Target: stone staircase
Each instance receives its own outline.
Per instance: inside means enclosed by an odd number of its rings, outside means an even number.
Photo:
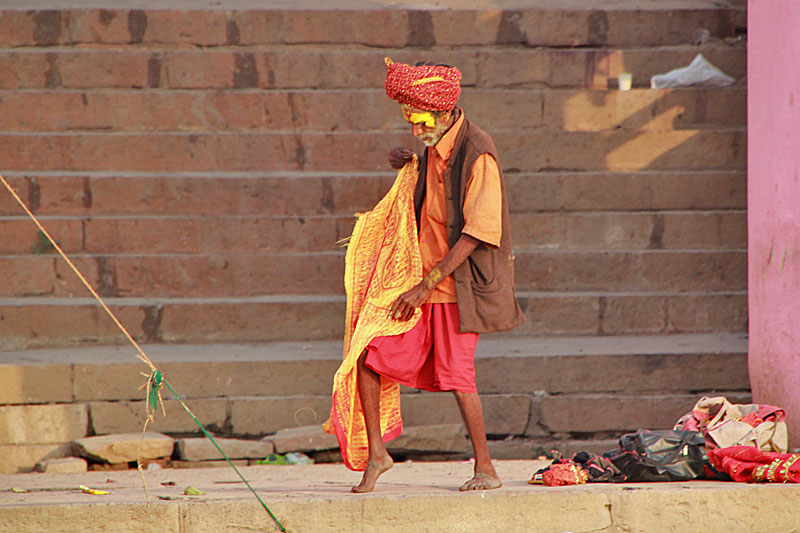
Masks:
[[[371,208],[395,178],[385,159],[391,145],[416,145],[395,104],[383,94],[383,57],[405,62],[435,58],[458,66],[464,74],[461,107],[495,138],[507,182],[517,260],[517,290],[529,322],[509,334],[487,337],[489,342],[513,342],[534,359],[543,338],[596,340],[661,335],[732,339],[746,331],[746,13],[740,2],[672,1],[655,8],[650,2],[628,0],[589,10],[571,3],[501,2],[503,8],[431,9],[410,5],[387,10],[352,0],[353,8],[335,9],[307,0],[285,10],[240,0],[218,7],[129,9],[0,10],[0,169],[135,337],[146,345],[281,342],[325,343],[341,338],[345,306],[342,281],[344,252],[335,242],[352,231],[353,213]],[[7,192],[0,192],[0,350],[124,345],[126,341],[61,260],[54,255]],[[738,81],[733,87],[649,90],[649,76],[686,65],[700,53]],[[710,390],[746,391],[747,386],[710,382],[677,391],[684,396]],[[546,429],[546,439],[603,434],[603,429]],[[704,355],[720,352],[704,341],[696,345],[697,365],[688,370],[703,373]],[[546,385],[523,392],[525,405],[538,393],[569,396]],[[632,71],[634,90],[617,91],[616,76]],[[517,370],[532,383],[542,369],[529,362]],[[545,437],[505,429],[496,436]],[[654,355],[641,343],[639,356],[650,361]],[[286,392],[286,397],[308,394],[301,386]],[[604,393],[627,392],[626,383]],[[747,375],[738,358],[732,367]]]
[[[746,339],[733,334],[576,337],[490,337],[478,343],[476,366],[492,456],[498,459],[534,458],[555,448],[568,456],[583,449],[598,453],[614,449],[619,435],[640,428],[669,428],[703,393],[720,392],[736,403],[749,403]],[[37,461],[72,453],[68,442],[90,435],[141,433],[145,418],[144,394],[137,389],[146,380],[139,373],[147,368],[133,358],[133,348],[120,346],[3,352],[0,380],[0,472],[9,473],[32,468]],[[340,362],[341,341],[319,341],[311,343],[284,342],[260,344],[150,345],[147,352],[202,423],[217,436],[252,440],[285,428],[320,424],[329,413],[331,380]],[[404,427],[456,424],[461,420],[453,395],[418,392],[403,387],[402,408]],[[176,436],[202,436],[196,424],[165,389],[166,417],[159,413],[147,428]],[[329,461],[337,456],[325,451],[313,454],[318,461]],[[430,453],[416,452],[414,459],[430,458]]]

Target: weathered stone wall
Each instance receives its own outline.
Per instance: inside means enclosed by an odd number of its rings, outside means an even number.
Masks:
[[[743,331],[746,327],[745,121],[745,10],[735,3],[721,6],[702,3],[673,10],[653,9],[650,3],[605,9],[531,7],[509,10],[462,9],[242,10],[118,9],[0,10],[0,168],[136,338],[146,342],[231,342],[338,338],[344,314],[343,251],[335,242],[351,231],[353,213],[372,207],[394,179],[385,157],[390,146],[414,143],[396,105],[383,94],[384,56],[401,62],[435,58],[457,65],[464,73],[461,106],[495,138],[508,186],[517,261],[517,289],[530,322],[515,334],[576,335]],[[51,253],[9,195],[0,194],[2,272],[7,282],[0,289],[0,348],[125,343],[66,266]],[[687,65],[699,51],[739,82],[727,88],[648,90],[650,76]],[[618,91],[616,78],[622,71],[633,72],[633,91]]]

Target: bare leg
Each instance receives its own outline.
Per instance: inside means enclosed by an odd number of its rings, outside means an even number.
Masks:
[[[485,490],[499,488],[502,484],[492,464],[486,438],[482,408],[479,396],[475,393],[466,393],[454,391],[462,416],[472,442],[475,458],[474,477],[466,482],[460,489],[461,491],[476,490]]]
[[[380,412],[379,408],[381,381],[379,375],[364,365],[367,349],[361,355],[358,362],[358,379],[357,384],[364,416],[368,440],[369,452],[368,464],[359,485],[352,487],[351,491],[355,493],[371,492],[379,476],[390,469],[394,464],[383,443],[380,428]]]

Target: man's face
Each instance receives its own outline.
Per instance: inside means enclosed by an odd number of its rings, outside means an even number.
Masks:
[[[429,147],[435,146],[450,126],[452,112],[448,111],[438,114],[406,105],[402,105],[403,114],[406,119],[412,126],[412,134],[424,144]]]

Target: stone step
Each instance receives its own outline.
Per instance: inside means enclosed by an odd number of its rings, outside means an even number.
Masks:
[[[560,251],[556,252],[540,251],[516,251],[515,281],[519,290],[556,291],[586,291],[639,292],[658,291],[681,292],[687,291],[708,292],[747,290],[747,250],[727,251],[671,251]]]
[[[293,5],[291,9],[261,4],[241,9],[172,9],[162,4],[156,9],[120,9],[114,4],[112,9],[87,9],[9,10],[0,11],[0,47],[75,45],[79,44],[158,45],[169,43],[207,47],[273,44],[358,44],[373,47],[501,45],[518,44],[529,46],[656,46],[691,43],[698,39],[697,30],[707,29],[708,37],[719,39],[734,37],[746,27],[746,9],[734,3],[711,5],[705,2],[691,2],[673,6],[660,6],[640,1],[622,5],[618,3],[605,9],[591,9],[554,3],[521,3],[513,8],[477,7],[466,9],[459,3],[448,9],[431,9],[429,5],[387,8],[381,6],[347,7],[322,2],[314,6]]]
[[[603,483],[564,488],[528,485],[527,481],[549,461],[498,461],[495,469],[504,482],[503,488],[465,497],[455,489],[472,474],[472,465],[457,461],[421,464],[416,461],[397,464],[370,496],[353,498],[349,491],[362,474],[349,472],[341,465],[243,466],[239,469],[287,530],[297,533],[335,533],[352,530],[356,523],[366,530],[396,533],[411,531],[457,531],[465,533],[488,531],[524,531],[534,524],[537,531],[656,531],[667,533],[685,531],[687,515],[691,515],[695,530],[710,533],[792,531],[797,529],[796,505],[797,487],[790,484],[742,483],[708,481],[612,484]],[[109,472],[91,472],[79,476],[3,476],[0,481],[8,487],[24,484],[32,490],[28,495],[3,495],[5,523],[0,524],[1,533],[38,533],[42,531],[113,531],[121,533],[161,530],[191,533],[241,529],[274,530],[278,527],[250,492],[240,485],[229,485],[236,477],[229,467],[198,470],[176,470],[147,474],[151,494],[173,499],[155,504],[146,499],[138,471],[112,473],[113,487],[104,484]],[[67,492],[47,490],[57,483],[67,485],[81,483],[113,489],[109,495],[89,498]],[[207,493],[203,498],[183,496],[183,489],[192,484]],[[177,486],[160,487],[158,481],[173,481]],[[565,503],[576,512],[564,512]]]
[[[601,396],[622,391],[629,395],[690,394],[700,390],[749,391],[746,356],[747,346],[746,333],[720,333],[635,336],[565,337],[503,337],[495,335],[481,336],[476,353],[477,385],[482,394],[510,395],[506,401],[519,394],[534,395],[541,390],[555,400],[570,394]],[[306,397],[330,397],[333,375],[341,362],[342,341],[183,345],[153,344],[142,347],[177,392],[186,400],[227,398],[231,401],[257,401],[278,397],[295,398]],[[134,403],[144,400],[139,370],[147,370],[131,346],[1,351],[3,381],[14,385],[0,391],[1,405],[130,401],[126,408],[144,407]],[[448,396],[403,389],[404,401],[411,401],[421,421],[430,404]],[[48,409],[44,420],[53,419],[55,406],[41,406]],[[307,415],[301,414],[297,425],[309,425]],[[449,423],[446,416],[435,423]],[[86,410],[79,413],[86,420]]]
[[[667,210],[746,209],[747,172],[739,171],[693,171],[671,172],[646,171],[642,172],[566,172],[506,173],[505,178],[511,212],[542,211]]]
[[[690,411],[700,396],[696,393],[672,393],[668,392],[633,394],[622,391],[598,394],[573,394],[553,395],[537,391],[538,395],[524,394],[481,394],[487,435],[506,438],[510,436],[536,439],[569,438],[574,439],[587,434],[621,435],[641,428],[670,429],[681,416]],[[203,424],[216,434],[244,438],[262,437],[299,424],[321,424],[330,412],[331,395],[315,396],[271,397],[235,397],[210,400],[195,400],[188,405]],[[404,427],[460,423],[461,416],[454,398],[450,394],[408,393],[402,395],[401,401]],[[146,413],[144,400],[115,402],[99,401],[90,403],[94,432],[99,435],[141,430]],[[159,414],[151,427],[153,431],[175,435],[202,435],[201,430],[176,402],[167,405],[167,417]],[[752,403],[746,382],[742,391],[728,386],[721,390],[732,403]],[[214,403],[228,408],[227,419],[224,410],[215,418],[207,409],[198,411],[195,406],[205,406]],[[734,358],[730,357],[722,364],[729,364]],[[701,395],[711,389],[701,389]]]
[[[718,335],[681,335],[665,337],[526,338],[502,339],[490,336],[481,340],[475,359],[488,435],[542,439],[605,433],[622,433],[641,428],[668,428],[694,405],[700,394],[724,394],[735,403],[750,403],[745,335],[722,334]],[[340,360],[340,342],[298,344],[285,342],[263,345],[145,346],[171,387],[178,392],[201,423],[218,436],[259,438],[287,428],[319,424],[327,418],[331,403],[331,381]],[[137,388],[142,379],[137,370],[145,368],[123,348],[88,348],[79,353],[75,350],[4,352],[0,373],[14,385],[47,378],[51,387],[7,387],[0,397],[0,445],[32,446],[55,445],[92,435],[140,433],[146,414],[144,393]],[[452,395],[424,393],[404,388],[401,398],[404,425],[419,426],[460,423],[460,415]],[[175,400],[166,400],[166,417],[159,412],[149,430],[174,435],[200,434],[200,429]]]
[[[273,445],[266,441],[260,441],[236,439],[217,439],[216,443],[225,453],[229,459],[262,459],[274,451]],[[223,456],[211,440],[204,437],[203,438],[181,439],[177,441],[175,447],[176,454],[181,460],[192,461],[222,460]]]
[[[747,331],[747,296],[745,292],[727,292],[709,293],[704,291],[695,293],[562,293],[518,292],[518,299],[529,321],[515,329],[510,335],[634,335],[668,333],[685,333],[742,332]]]
[[[342,338],[345,313],[344,295],[283,295],[241,298],[105,298],[107,304],[134,337],[144,343],[160,343],[273,342],[283,340],[326,340]],[[626,335],[738,332],[747,331],[747,295],[744,291],[667,293],[553,293],[520,291],[517,296],[529,321],[504,336],[534,335],[539,336],[566,335]],[[17,350],[48,347],[119,345],[127,342],[117,327],[93,299],[79,297],[69,298],[28,297],[0,299],[0,350]]]
[[[382,88],[385,80],[385,56],[401,62],[432,60],[453,64],[463,72],[462,86],[483,89],[489,88],[584,87],[599,89],[617,88],[617,76],[624,72],[633,73],[633,87],[649,87],[651,76],[687,66],[699,52],[713,64],[743,84],[747,72],[746,45],[710,44],[696,47],[685,42],[661,48],[532,48],[521,46],[435,48],[423,51],[394,48],[350,48],[301,45],[288,47],[208,48],[192,50],[158,47],[42,48],[0,49],[0,89],[91,89],[104,88],[127,89],[347,89]]]
[[[356,212],[369,211],[391,186],[396,174],[387,168],[372,173],[303,172],[295,173],[201,173],[49,172],[3,172],[4,177],[37,215],[74,216],[134,216],[157,215],[175,216],[230,215],[308,216],[334,214],[350,217]],[[674,210],[735,210],[740,212],[746,208],[746,171],[731,171],[551,172],[527,173],[505,172],[510,211],[516,214],[522,213],[628,211]],[[0,214],[4,216],[22,215],[23,211],[8,193],[3,190],[0,194]]]
[[[97,291],[104,296],[150,297],[187,297],[216,298],[287,294],[344,294],[344,250],[340,251],[313,253],[216,253],[205,255],[116,255],[88,256],[73,253],[70,259]],[[15,294],[0,292],[3,296],[49,296],[68,297],[88,295],[82,283],[66,263],[57,256],[9,256],[2,263],[1,270],[17,288],[7,285]],[[335,250],[335,241],[330,241],[330,247]]]
[[[368,134],[345,133],[305,134],[258,133],[216,133],[212,134],[168,133],[157,134],[101,133],[34,134],[0,133],[0,159],[3,163],[2,171],[88,171],[121,172],[300,171],[386,171],[387,146],[411,146],[415,142],[409,133],[375,132]],[[571,132],[549,133],[534,131],[491,131],[505,171],[571,170],[576,171],[699,170],[744,170],[746,163],[746,130],[742,128],[664,131]]]
[[[131,334],[141,342],[269,342],[285,340],[332,339],[342,336],[345,312],[344,295],[284,295],[241,298],[160,299],[126,298],[105,298],[107,305]],[[121,332],[95,300],[88,298],[26,298],[0,300],[0,330],[3,334],[0,349],[22,349],[40,346],[61,346],[121,344],[127,342]]]
[[[113,464],[129,463],[137,460],[167,458],[171,457],[174,449],[174,440],[166,435],[149,432],[135,432],[122,435],[94,436],[75,440],[73,451],[78,455],[97,462]]]
[[[169,217],[155,215],[143,217],[126,216],[118,217],[99,216],[59,218],[45,216],[38,219],[66,254],[118,255],[144,254],[195,255],[281,253],[291,254],[340,251],[338,240],[351,234],[356,217],[316,216],[209,216],[205,215]],[[38,228],[27,216],[0,219],[0,254],[40,254],[45,246],[39,246]]]
[[[747,216],[746,211],[732,211],[699,211],[617,212],[515,214],[511,216],[514,245],[516,250],[603,250],[608,251],[641,249],[690,250],[747,249]]]
[[[92,256],[72,254],[71,260],[101,295],[110,296],[161,298],[216,298],[290,294],[344,294],[344,250],[314,253],[216,253],[204,255],[112,255]],[[744,291],[747,287],[747,254],[745,249],[732,250],[666,250],[580,251],[516,250],[515,281],[518,290],[555,291],[662,292],[699,292]],[[49,254],[45,256],[6,256],[0,268],[7,282],[0,290],[0,297],[46,296],[79,297],[87,294],[83,284],[63,260]]]
[[[196,91],[180,90],[90,90],[0,90],[0,109],[5,131],[25,132],[112,131],[137,132],[267,132],[364,132],[408,129],[395,104],[382,89],[342,90]],[[737,86],[730,88],[697,88],[655,91],[648,89],[625,91],[530,89],[487,89],[465,90],[458,103],[476,123],[499,130],[507,129],[557,131],[607,131],[620,129],[642,131],[666,131],[690,129],[746,127],[746,88]]]
[[[143,254],[198,255],[233,254],[312,253],[337,251],[339,240],[352,234],[355,216],[189,216],[99,216],[59,218],[48,216],[38,218],[65,253],[101,256]],[[510,215],[515,249],[519,251],[538,250],[645,250],[649,249],[688,250],[746,249],[747,244],[746,211],[662,211],[656,212],[544,213]],[[38,227],[27,217],[16,216],[0,219],[0,255],[23,255],[40,254],[50,249],[40,239]]]
[[[241,173],[219,172],[202,173],[168,172],[143,173],[95,172],[3,172],[4,177],[34,212],[40,215],[106,215],[133,216],[154,215],[217,216],[221,215],[242,216],[250,215],[295,216],[334,214],[351,216],[357,211],[368,211],[389,189],[397,175],[386,165],[381,171],[372,173],[356,172],[294,172],[272,173],[251,172]],[[18,215],[23,213],[20,207],[4,189],[0,197],[0,215]],[[715,181],[728,181],[723,176]]]
[[[566,453],[587,449],[599,452],[614,448],[614,437],[641,427],[656,429],[669,427],[703,395],[724,395],[735,403],[750,403],[745,334],[722,334],[625,337],[579,337],[553,338],[484,336],[477,347],[476,366],[487,431],[499,458],[527,458],[556,448]],[[141,435],[146,413],[141,371],[146,369],[130,346],[0,352],[0,377],[6,385],[0,392],[0,471],[7,473],[31,469],[38,460],[69,455],[69,442],[96,435]],[[297,426],[319,426],[330,410],[332,378],[341,360],[341,341],[219,345],[144,345],[146,352],[199,421],[217,437],[257,438]],[[401,401],[405,427],[459,424],[461,417],[452,395],[425,393],[403,387]],[[148,430],[177,436],[200,435],[200,428],[165,388],[165,417],[160,410]]]

